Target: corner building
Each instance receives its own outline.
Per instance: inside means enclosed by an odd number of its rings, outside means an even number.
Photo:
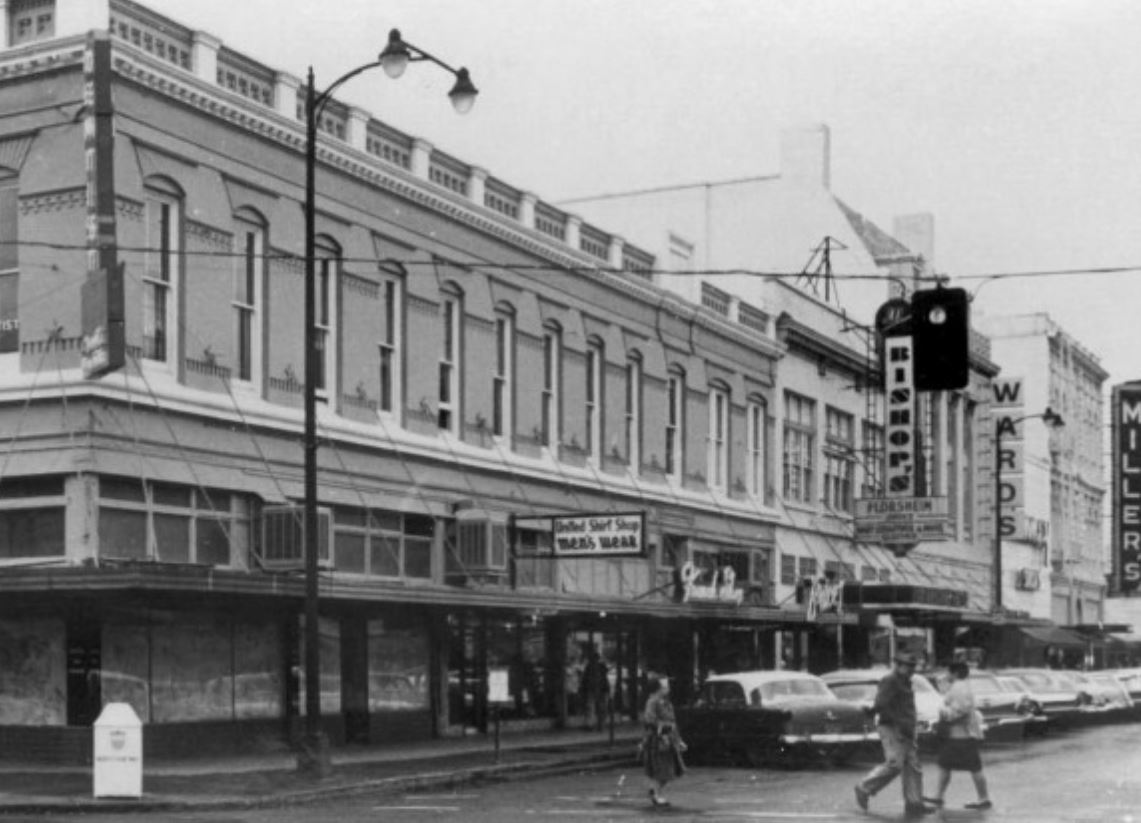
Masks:
[[[607,665],[617,717],[636,718],[646,671],[667,672],[684,700],[700,673],[699,638],[723,626],[751,639],[734,650],[739,666],[773,665],[776,632],[806,620],[775,603],[775,512],[767,499],[775,375],[784,348],[763,330],[732,322],[650,283],[651,254],[335,99],[324,111],[317,154],[317,326],[323,345],[318,385],[321,695],[324,728],[333,741],[393,742],[488,731],[488,672],[508,673],[505,730],[582,724],[579,684],[584,658],[594,649]],[[142,718],[148,755],[287,745],[299,732],[304,696],[302,535],[304,327],[304,90],[296,79],[126,0],[9,0],[0,51],[0,416],[7,436],[0,467],[0,744],[38,759],[77,763],[90,756],[90,725],[107,702],[128,702]],[[99,229],[122,274],[126,367],[88,380],[82,367],[85,288],[101,266],[89,259],[88,226]],[[559,554],[554,550],[551,517],[644,515],[639,552]],[[113,133],[113,151],[86,153],[85,134]],[[111,57],[103,70],[92,54],[106,47]]]

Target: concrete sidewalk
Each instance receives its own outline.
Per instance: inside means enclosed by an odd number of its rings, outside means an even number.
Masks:
[[[149,763],[144,755],[142,799],[94,798],[91,767],[36,767],[0,760],[0,815],[22,813],[118,813],[156,811],[240,809],[311,802],[354,794],[384,794],[452,786],[484,780],[505,780],[633,763],[640,731],[631,725],[616,728],[612,741],[609,732],[549,731],[513,733],[501,737],[497,758],[493,735],[443,739],[391,746],[344,746],[331,750],[332,769],[325,779],[298,774],[296,758],[291,752]]]

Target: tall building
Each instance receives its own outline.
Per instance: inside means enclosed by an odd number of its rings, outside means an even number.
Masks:
[[[1092,625],[1104,620],[1105,580],[1103,511],[1106,495],[1104,458],[1105,408],[1103,389],[1108,375],[1097,357],[1044,313],[983,318],[979,326],[991,337],[995,360],[1001,366],[1007,403],[1016,415],[1029,417],[1017,425],[1025,469],[1024,498],[1012,502],[1013,508],[1024,502],[1025,512],[1014,540],[1003,551],[1023,553],[1005,584],[1015,591],[1036,588],[1045,599],[1035,605],[1034,616],[1047,617],[1059,625]],[[1063,426],[1050,430],[1037,419],[1047,407],[1061,416]],[[1017,568],[1027,568],[1030,573],[1018,577]]]
[[[695,305],[649,281],[653,255],[393,126],[332,98],[323,110],[316,150],[314,318],[317,474],[318,625],[322,725],[332,740],[387,742],[487,731],[490,682],[508,688],[501,715],[508,728],[584,723],[583,662],[596,651],[606,663],[617,717],[636,719],[646,672],[668,672],[681,698],[712,668],[774,666],[780,630],[806,624],[808,613],[777,604],[775,511],[765,498],[780,470],[770,422],[784,405],[774,377],[784,349],[766,330]],[[306,367],[305,88],[293,77],[129,0],[10,0],[0,45],[0,417],[6,435],[0,465],[0,741],[31,756],[80,761],[90,752],[90,725],[107,702],[128,702],[141,718],[149,754],[288,742],[299,730],[305,699],[304,451]]]
[[[773,481],[782,600],[807,580],[844,581],[844,609],[861,617],[857,628],[794,635],[790,659],[820,666],[864,658],[887,661],[895,644],[905,643],[942,661],[957,653],[998,660],[998,642],[983,632],[961,649],[963,629],[990,625],[997,605],[993,577],[989,421],[991,382],[999,370],[984,336],[971,331],[969,383],[962,389],[921,394],[897,437],[916,435],[913,496],[931,501],[945,523],[940,539],[920,539],[901,557],[876,536],[856,531],[862,507],[885,496],[886,424],[899,409],[886,409],[873,317],[887,299],[905,297],[920,288],[934,288],[934,220],[927,214],[900,216],[889,234],[834,193],[831,187],[831,133],[824,125],[789,130],[782,136],[780,173],[580,198],[562,204],[613,227],[664,261],[654,281],[737,321],[771,329],[787,351],[777,370],[778,408],[774,417],[774,448],[780,451],[782,474]]]

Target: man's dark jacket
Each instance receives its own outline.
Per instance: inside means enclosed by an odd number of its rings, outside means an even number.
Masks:
[[[895,727],[901,735],[908,738],[913,737],[915,732],[917,719],[914,692],[912,688],[910,676],[901,674],[893,670],[880,680],[873,708],[878,715],[878,724]]]

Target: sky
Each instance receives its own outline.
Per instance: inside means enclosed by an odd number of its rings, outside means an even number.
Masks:
[[[928,211],[935,216],[935,269],[974,294],[973,312],[992,315],[1043,311],[1103,362],[1112,383],[1141,378],[1141,30],[1141,4],[1131,0],[687,0],[316,0],[287,5],[275,0],[143,0],[152,9],[221,38],[227,46],[301,79],[312,64],[319,88],[378,54],[394,26],[411,43],[457,68],[466,65],[481,94],[472,112],[460,118],[445,99],[452,77],[429,65],[414,65],[396,82],[378,71],[353,79],[336,96],[549,203],[581,196],[778,173],[780,133],[791,126],[825,122],[832,132],[832,191],[888,232],[895,216]],[[979,280],[983,274],[1068,271],[1080,274]],[[1090,269],[1131,268],[1122,273],[1093,274]]]

